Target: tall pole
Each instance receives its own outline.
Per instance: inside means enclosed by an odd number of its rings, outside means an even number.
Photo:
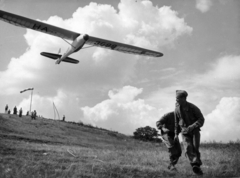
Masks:
[[[30,108],[30,113],[28,114],[31,114],[31,110],[32,100],[33,88],[31,94],[31,95]]]
[[[19,92],[22,93],[26,91],[32,90],[31,94],[30,107],[30,112],[29,110],[30,113],[28,114],[31,114],[31,109],[32,101],[32,97],[34,88],[29,88],[25,89]]]

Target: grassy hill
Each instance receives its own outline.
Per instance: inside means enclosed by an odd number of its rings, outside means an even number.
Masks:
[[[172,172],[166,169],[169,162],[168,154],[167,150],[163,144],[159,144],[140,142],[122,134],[102,129],[95,128],[79,124],[58,121],[49,119],[39,118],[32,121],[30,117],[24,116],[21,118],[15,115],[0,114],[0,177],[16,177],[20,178],[31,177],[104,177],[137,177],[189,177],[194,176],[187,160],[184,155],[181,157],[177,166],[179,172]],[[213,144],[204,144],[201,149],[203,165],[204,177],[223,176],[221,177],[234,176],[240,176],[240,143],[224,144],[211,143]]]

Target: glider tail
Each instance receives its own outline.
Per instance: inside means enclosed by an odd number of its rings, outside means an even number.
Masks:
[[[80,63],[79,62],[78,60],[68,57],[67,57],[63,59],[62,60],[62,55],[58,54],[51,53],[45,52],[44,52],[39,53],[43,56],[50,58],[54,60],[56,60],[56,62],[54,63],[59,64],[63,61],[64,62],[66,62],[76,64]]]

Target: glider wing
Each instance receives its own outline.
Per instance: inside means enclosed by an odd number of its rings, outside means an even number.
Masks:
[[[129,45],[122,43],[112,41],[103,39],[90,36],[89,37],[85,44],[91,45],[95,46],[109,49],[114,50],[125,53],[141,55],[153,57],[159,57],[163,56],[163,54],[159,52],[146,49],[130,45]]]
[[[58,27],[45,23],[35,20],[31,19],[21,16],[7,12],[0,10],[0,20],[4,21],[13,25],[20,26],[20,27],[27,28],[45,33],[51,35],[66,39],[74,41],[72,40],[74,40],[81,34],[74,32]]]

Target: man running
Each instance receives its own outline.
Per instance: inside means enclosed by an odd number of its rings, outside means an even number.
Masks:
[[[202,127],[204,123],[204,118],[199,108],[193,104],[188,102],[187,103],[186,97],[187,99],[188,94],[186,91],[182,90],[177,90],[176,93],[176,102],[175,115],[176,113],[175,120],[175,138],[173,139],[177,140],[178,138],[178,129],[180,125],[182,135],[183,143],[185,149],[186,155],[188,158],[192,167],[194,173],[198,175],[202,175],[203,173],[200,167],[202,164],[201,158],[200,157],[201,155],[199,151],[200,141],[200,127]]]
[[[181,154],[182,153],[180,144],[178,139],[177,138],[174,142],[174,133],[175,123],[174,112],[169,112],[162,116],[160,119],[156,124],[158,129],[161,130],[161,133],[163,141],[168,149],[170,161],[170,163],[168,167],[168,169],[172,170],[176,170],[175,166],[177,163]]]

